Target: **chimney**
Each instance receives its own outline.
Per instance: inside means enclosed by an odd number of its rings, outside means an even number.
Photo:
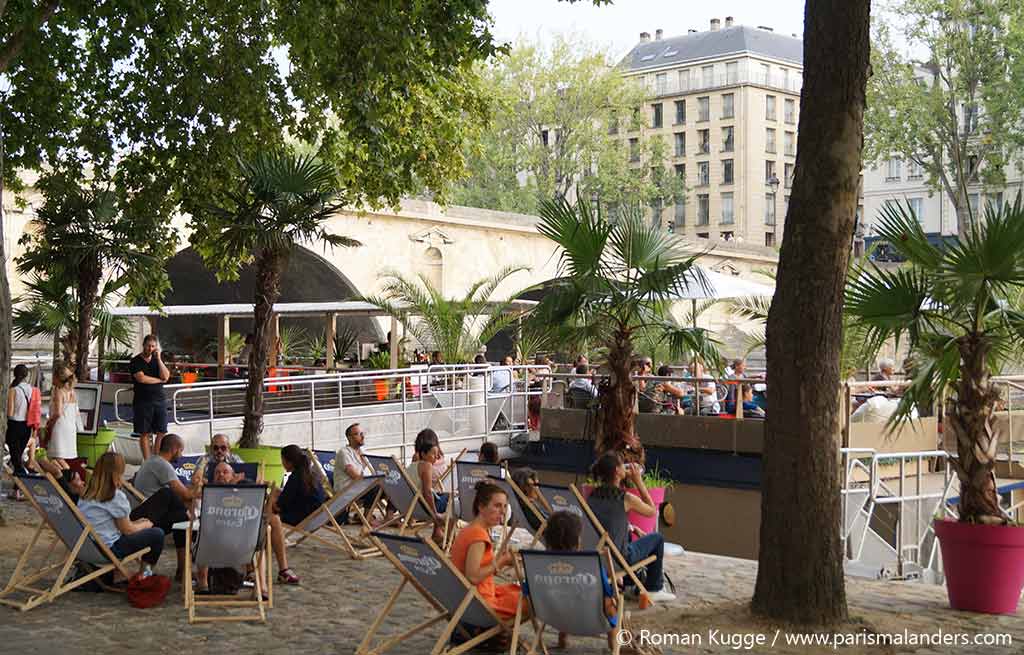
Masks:
[[[658,28],[660,29],[656,29],[655,34],[655,41],[659,41],[662,40],[663,34],[663,29]]]
[[[640,35],[640,43],[648,43],[650,40],[650,34],[647,32],[641,32]]]
[[[757,30],[758,29],[769,32],[773,32],[773,28],[768,26],[766,26],[760,25],[762,26],[757,26]]]
[[[719,18],[714,18],[710,20],[710,30],[713,32],[719,30],[721,22]]]
[[[731,16],[727,16],[725,19],[725,28],[729,28],[733,27],[734,22],[734,18]]]

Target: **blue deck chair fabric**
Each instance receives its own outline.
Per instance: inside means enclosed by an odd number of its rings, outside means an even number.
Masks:
[[[203,489],[200,523],[201,529],[194,550],[193,560],[196,566],[241,568],[251,562],[261,540],[264,523],[263,516],[266,493],[266,485],[206,485]]]
[[[539,621],[561,632],[584,636],[596,636],[605,634],[614,628],[617,622],[617,616],[609,620],[604,611],[604,598],[615,594],[602,564],[600,552],[594,551],[560,552],[534,550],[521,550],[525,579],[522,587],[524,595],[529,596],[535,616]]]
[[[473,519],[472,505],[476,494],[475,487],[478,482],[495,478],[505,478],[505,469],[500,465],[482,463],[460,459],[455,462],[453,484],[458,500],[456,504],[457,518],[467,522]]]
[[[426,501],[419,495],[419,502],[415,502],[417,498],[417,491],[408,478],[405,471],[394,457],[368,454],[364,455],[375,474],[382,475],[383,490],[390,503],[394,505],[400,514],[404,516],[408,514],[410,507],[412,507],[411,520],[427,522],[434,519],[427,508],[422,504]]]
[[[582,524],[581,545],[584,550],[593,550],[597,548],[600,540],[600,535],[598,530],[590,519],[589,515],[580,504],[570,488],[552,485],[539,484],[538,490],[549,506],[552,512],[567,511],[579,517]]]
[[[259,472],[259,463],[231,463],[232,468],[236,474],[240,473],[244,474],[244,479],[249,482],[258,482]],[[206,469],[205,478],[208,482],[213,480],[215,468],[217,464],[214,462],[208,462]]]
[[[190,455],[188,456],[181,456],[174,465],[175,473],[182,484],[186,486],[191,486],[193,476],[201,459],[206,455]]]
[[[334,476],[336,461],[336,452],[332,451],[314,450],[312,452],[323,469],[330,486],[333,488],[334,484]]]

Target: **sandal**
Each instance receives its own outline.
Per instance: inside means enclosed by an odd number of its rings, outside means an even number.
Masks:
[[[297,585],[300,583],[300,579],[289,569],[280,570],[277,577],[278,584]]]

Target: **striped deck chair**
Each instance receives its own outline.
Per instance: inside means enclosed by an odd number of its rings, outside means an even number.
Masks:
[[[458,655],[466,652],[485,641],[500,634],[510,634],[513,646],[518,642],[517,625],[522,612],[522,599],[517,607],[516,620],[511,623],[503,620],[484,601],[474,586],[455,567],[445,553],[430,541],[417,537],[410,537],[374,532],[371,536],[379,545],[383,554],[395,567],[402,576],[402,581],[391,595],[356,650],[356,655],[378,655],[401,643],[410,637],[444,621],[444,627],[432,650],[430,655]],[[398,634],[374,643],[374,638],[392,611],[406,585],[410,585],[432,606],[434,613],[420,623]],[[454,647],[448,642],[457,629],[468,639],[463,643]],[[461,631],[460,624],[472,627],[477,634],[471,636]]]
[[[295,533],[301,535],[297,540],[286,545],[297,546],[308,538],[312,538],[328,546],[347,554],[353,559],[364,559],[381,554],[376,545],[366,545],[362,539],[352,540],[346,534],[336,518],[341,512],[347,512],[351,509],[357,512],[362,527],[363,537],[369,534],[369,523],[357,501],[370,494],[375,494],[373,505],[378,502],[383,492],[381,488],[382,475],[373,475],[352,481],[297,525],[286,527],[285,535],[286,543],[289,536]],[[317,532],[333,534],[339,539],[331,539]]]
[[[184,600],[190,622],[213,622],[266,621],[267,608],[272,606],[272,581],[270,575],[270,528],[265,519],[268,502],[267,485],[205,485],[203,491],[197,536],[195,523],[190,522],[186,529],[185,570],[190,571],[194,567],[245,569],[250,563],[258,573],[249,600],[237,596],[195,595],[191,575],[185,575]],[[256,609],[256,613],[199,615],[200,608],[214,608],[228,610],[243,608]],[[269,599],[264,601],[261,577],[267,581]]]
[[[126,577],[131,575],[125,565],[138,559],[150,551],[147,547],[122,559],[118,558],[101,540],[91,525],[53,477],[45,472],[42,476],[19,474],[13,476],[16,485],[39,513],[41,518],[40,524],[19,559],[10,580],[0,593],[0,603],[25,611],[49,602],[69,591],[116,570]],[[51,529],[56,537],[38,567],[28,567],[31,556],[44,528]],[[71,580],[66,580],[75,562],[81,562],[92,568],[91,572]],[[59,542],[68,553],[51,564],[52,556]],[[46,588],[32,586],[56,572],[56,580]],[[13,595],[28,594],[25,600],[14,600]]]

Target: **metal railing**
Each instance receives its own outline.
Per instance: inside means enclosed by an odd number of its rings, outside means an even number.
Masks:
[[[264,401],[264,443],[280,441],[316,448],[338,448],[344,441],[344,428],[355,421],[370,425],[367,450],[397,450],[405,460],[411,456],[412,439],[424,427],[434,428],[442,443],[481,438],[505,445],[513,435],[531,428],[530,398],[543,392],[536,384],[538,373],[550,371],[546,366],[493,366],[485,365],[436,366],[267,378],[263,381]],[[165,385],[172,429],[200,431],[206,436],[239,430],[244,413],[247,379]],[[130,387],[115,392],[115,416],[122,421],[130,420],[122,412]]]
[[[647,81],[645,86],[648,92],[655,96],[664,96],[693,93],[738,85],[755,85],[780,90],[794,94],[800,94],[802,87],[802,75],[792,75],[788,77],[780,74],[772,74],[766,75],[760,72],[740,72],[733,74],[691,77],[689,80],[681,81],[677,74],[660,79],[655,78]]]

